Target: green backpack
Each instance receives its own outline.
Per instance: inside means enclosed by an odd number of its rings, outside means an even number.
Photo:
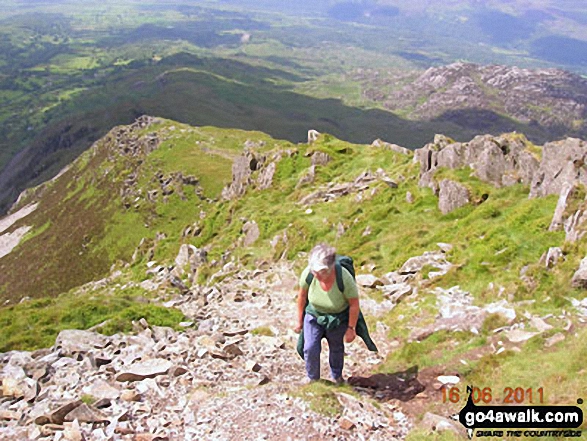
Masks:
[[[340,291],[344,293],[344,288],[345,290],[342,274],[342,268],[348,269],[347,270],[355,280],[355,271],[353,261],[351,257],[343,255],[336,255],[335,260],[335,264],[336,282],[338,287]],[[310,270],[306,278],[306,283],[309,287],[314,277],[314,276]]]

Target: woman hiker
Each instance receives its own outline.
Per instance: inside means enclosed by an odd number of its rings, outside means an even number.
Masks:
[[[370,350],[378,351],[369,336],[364,318],[360,312],[357,286],[355,281],[352,261],[349,257],[341,256],[337,259],[336,250],[327,244],[319,244],[312,249],[309,255],[309,265],[302,273],[299,280],[298,307],[298,319],[295,331],[300,334],[298,345],[298,352],[305,360],[308,381],[320,380],[320,358],[322,337],[327,339],[329,348],[330,375],[333,381],[338,384],[343,382],[344,350],[344,342],[350,343],[359,335],[365,342]]]

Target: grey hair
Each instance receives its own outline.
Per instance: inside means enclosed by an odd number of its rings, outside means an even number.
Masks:
[[[313,248],[310,252],[309,257],[309,263],[316,262],[320,262],[332,269],[333,265],[334,266],[336,254],[336,249],[333,247],[325,243],[320,243]]]

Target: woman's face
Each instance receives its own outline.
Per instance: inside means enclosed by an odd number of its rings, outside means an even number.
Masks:
[[[312,273],[319,281],[323,282],[329,279],[332,274],[332,272],[333,268],[326,268],[328,269],[323,269],[319,271],[312,271]]]

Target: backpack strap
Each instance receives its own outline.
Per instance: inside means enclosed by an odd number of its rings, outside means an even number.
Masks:
[[[342,268],[341,264],[337,261],[335,263],[335,270],[336,280],[337,286],[341,292],[342,293],[344,293],[345,286],[344,285],[342,273]],[[305,280],[305,281],[308,286],[309,287],[312,282],[314,278],[314,276],[310,270]]]
[[[313,280],[314,276],[311,271],[308,271],[308,274],[305,280],[305,281],[308,286],[309,287]]]
[[[342,273],[342,268],[341,264],[337,261],[335,262],[335,266],[336,282],[338,287],[342,294],[343,292],[344,294],[344,288],[345,290]]]

